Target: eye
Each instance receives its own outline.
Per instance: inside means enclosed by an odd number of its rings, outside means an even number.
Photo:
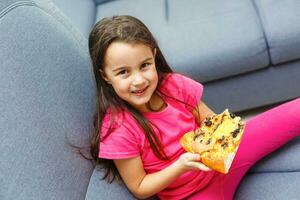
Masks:
[[[118,72],[117,75],[126,75],[127,74],[127,70],[122,70]]]
[[[147,62],[148,63],[143,63],[141,66],[141,68],[145,68],[151,65],[151,63]]]

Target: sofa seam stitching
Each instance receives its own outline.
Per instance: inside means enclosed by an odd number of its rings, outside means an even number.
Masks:
[[[69,31],[69,30],[66,24],[64,23],[63,23],[50,13],[48,12],[36,3],[32,1],[20,1],[9,5],[0,11],[0,19],[7,14],[13,10],[19,7],[24,6],[32,6],[37,8],[41,10],[53,18],[67,30],[72,34],[73,38],[77,41],[77,45],[81,48],[86,49],[83,47],[85,47],[81,41],[76,35],[73,31]],[[87,51],[86,50],[82,51],[87,55],[89,55]],[[72,27],[72,28],[76,28],[74,27],[71,23]]]
[[[93,22],[92,27],[89,28],[93,28],[94,24],[95,25],[97,18],[96,20],[98,12],[97,7],[98,5],[95,0],[93,0],[94,8],[94,14],[92,22],[92,24]]]
[[[265,26],[264,28],[263,23],[261,19],[261,15],[255,2],[255,0],[251,0],[253,6],[258,17],[257,16],[260,26],[260,27],[262,31],[265,42],[267,48],[268,58],[270,65],[272,65],[272,61],[271,56],[270,47],[269,43],[265,29]]]
[[[169,1],[167,0],[165,0],[165,13],[166,21],[168,24],[169,20]]]
[[[34,2],[30,1],[18,1],[20,2],[16,2],[12,4],[11,4],[4,8],[0,11],[0,19],[14,9],[21,6],[36,6],[38,5]]]

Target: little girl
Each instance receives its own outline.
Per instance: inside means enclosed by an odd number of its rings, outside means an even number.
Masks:
[[[197,129],[202,120],[211,115],[215,114],[201,99],[203,92],[203,85],[183,75],[172,72],[153,36],[142,22],[132,16],[115,16],[110,18],[104,18],[95,25],[89,36],[89,48],[98,91],[97,114],[95,121],[95,132],[92,140],[91,151],[93,158],[106,172],[104,177],[111,182],[116,178],[120,178],[137,198],[147,198],[156,194],[160,199],[232,199],[239,182],[247,171],[255,162],[300,134],[300,99],[294,100],[272,109],[257,116],[246,122],[244,134],[239,148],[229,173],[225,175],[215,172],[201,163],[199,155],[185,152],[178,142],[184,133]]]

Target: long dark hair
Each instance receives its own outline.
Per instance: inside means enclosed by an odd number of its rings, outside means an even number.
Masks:
[[[122,41],[128,43],[138,43],[143,44],[151,48],[152,52],[156,49],[155,63],[159,79],[158,82],[158,89],[165,75],[172,72],[172,70],[166,61],[154,37],[145,25],[139,20],[131,16],[112,16],[114,17],[104,18],[96,23],[89,35],[89,50],[96,82],[98,99],[97,100],[97,111],[94,117],[94,133],[91,140],[91,146],[90,150],[93,160],[105,171],[103,179],[107,179],[110,183],[116,178],[121,179],[119,174],[112,160],[98,158],[100,140],[104,138],[101,137],[101,132],[102,122],[109,107],[114,113],[126,109],[134,118],[139,124],[144,131],[145,136],[149,142],[152,149],[156,156],[161,159],[168,159],[158,138],[152,128],[149,121],[135,108],[120,98],[115,92],[111,85],[106,82],[101,75],[101,70],[103,70],[104,64],[105,53],[110,44],[116,41]]]

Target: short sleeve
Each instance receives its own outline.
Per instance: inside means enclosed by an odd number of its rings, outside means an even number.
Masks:
[[[203,85],[200,83],[188,77],[178,73],[172,73],[168,75],[167,76],[162,85],[162,91],[167,93],[175,98],[181,100],[181,101],[190,106],[187,106],[187,109],[191,111],[194,108],[199,104],[202,97],[203,91]]]
[[[195,108],[200,102],[203,94],[203,85],[200,83],[188,77],[181,75],[182,83],[181,91],[183,96],[184,101],[188,104]]]
[[[134,157],[139,155],[139,149],[138,144],[135,138],[129,131],[124,128],[121,127],[108,134],[110,135],[100,142],[99,150],[99,154],[98,157],[100,158],[113,159],[122,159],[127,158]]]
[[[99,144],[99,151],[98,156],[99,158],[114,159],[121,159],[133,157],[140,155],[140,150],[139,145],[140,143],[136,133],[132,132],[135,130],[139,130],[135,122],[131,122],[131,123],[127,121],[122,119],[124,121],[119,121],[118,125],[113,126],[111,132],[107,133],[108,127],[108,116],[106,116],[103,122],[101,133],[106,135],[104,138],[102,134],[101,140]],[[133,121],[128,116],[127,119]],[[121,119],[119,117],[117,121]]]

